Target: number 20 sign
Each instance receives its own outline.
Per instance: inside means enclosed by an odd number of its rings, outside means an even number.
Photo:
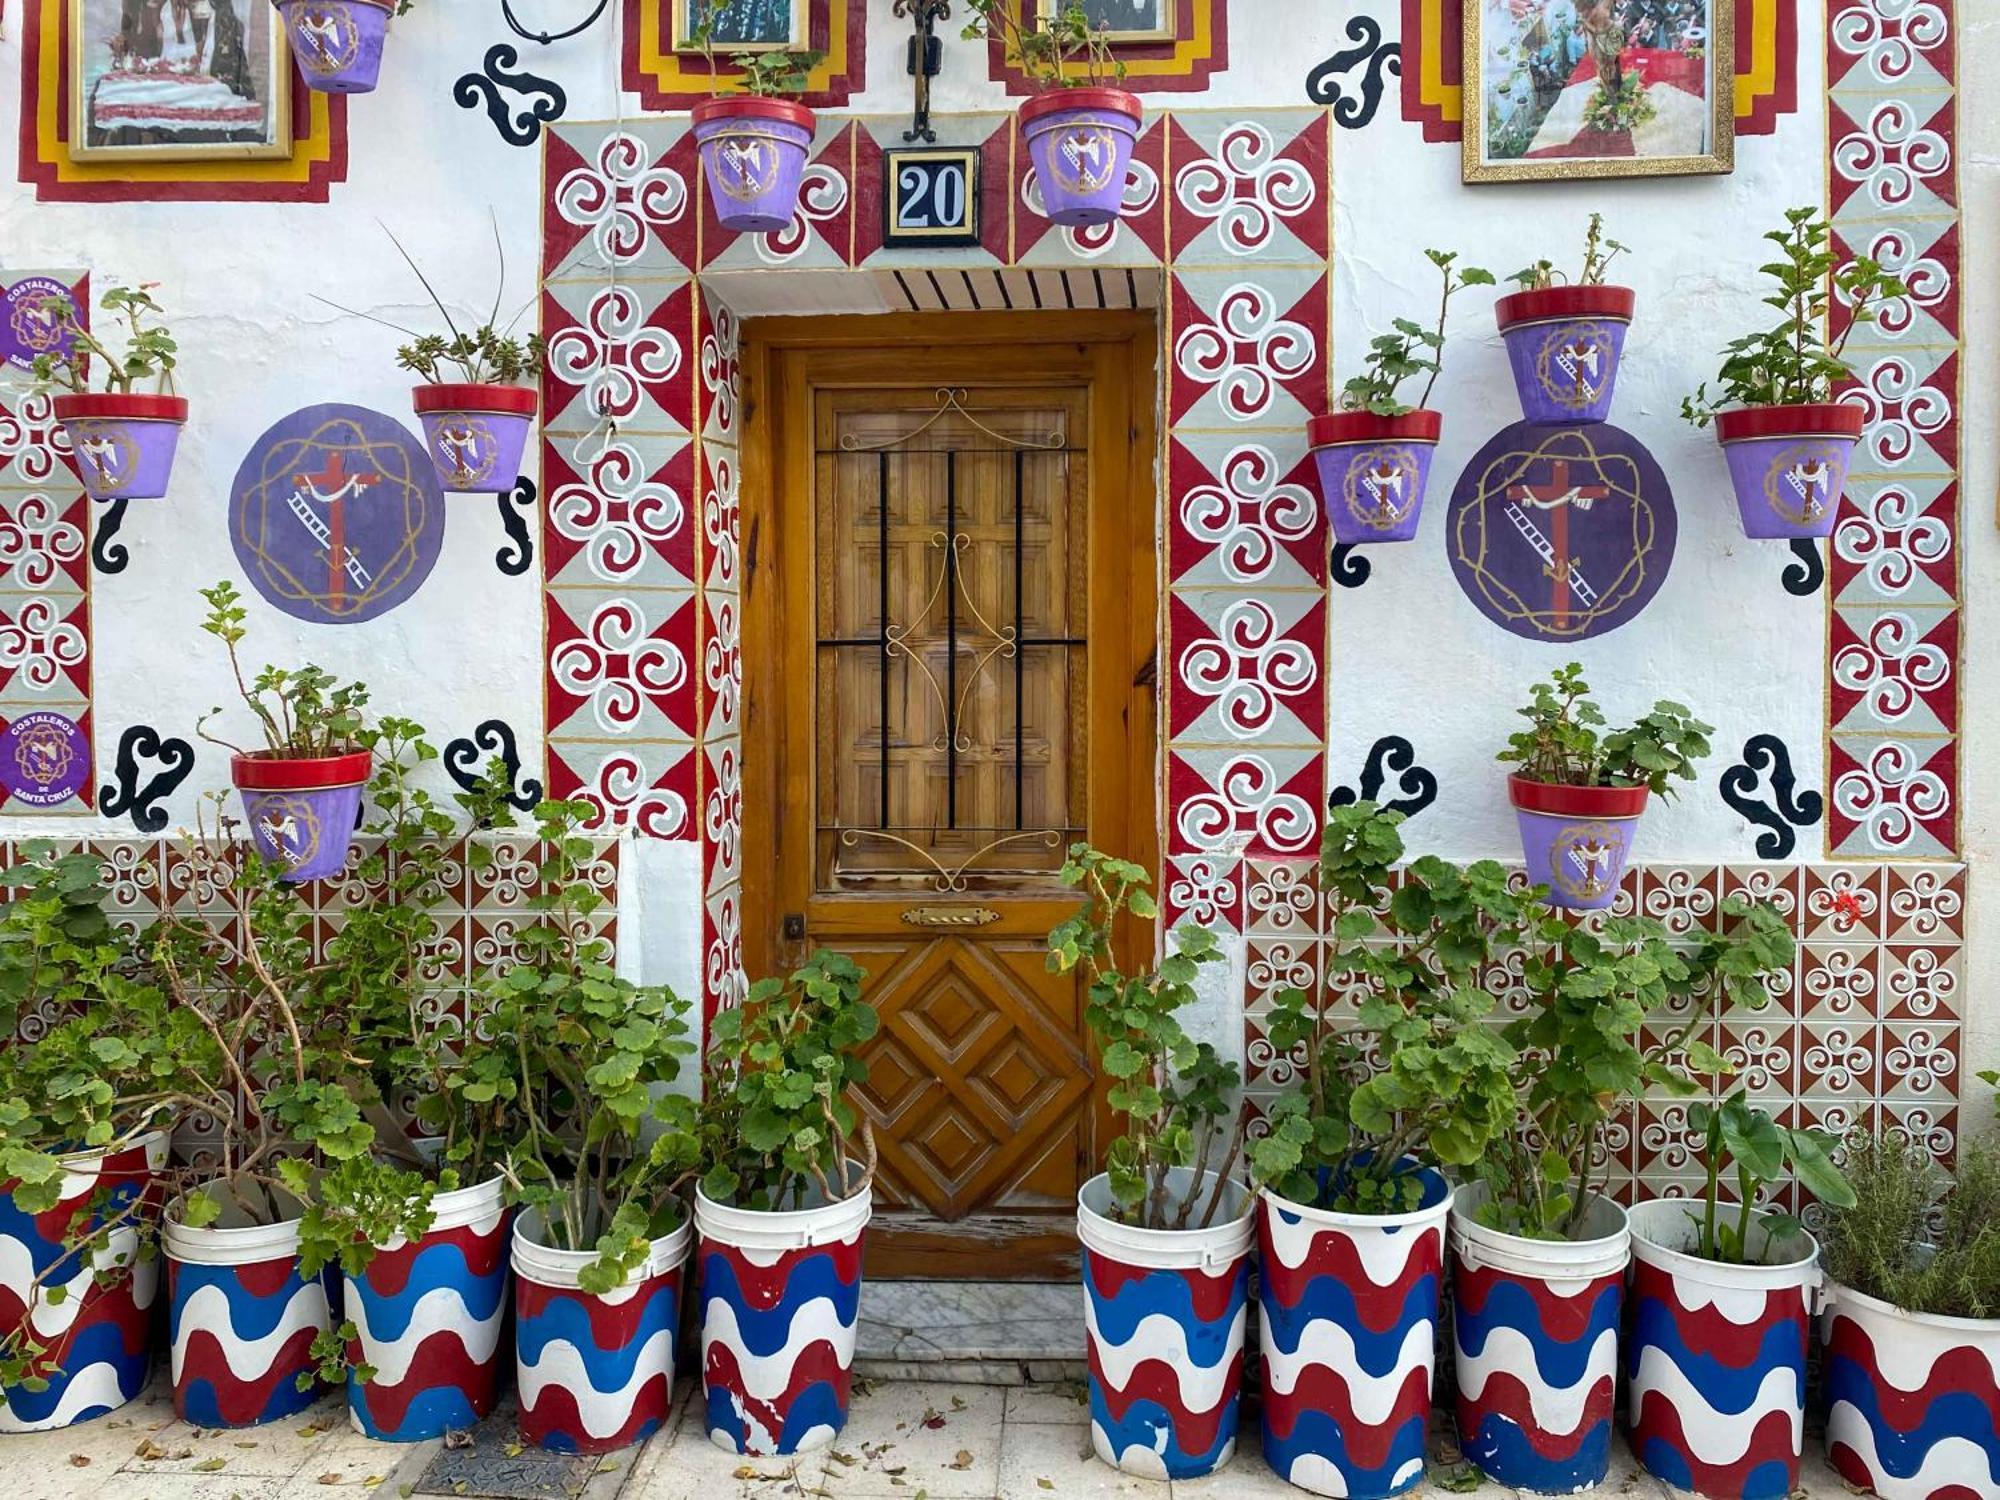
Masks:
[[[885,154],[885,243],[890,246],[919,247],[973,246],[979,243],[978,214],[978,179],[979,153],[977,148],[925,148],[889,150]]]

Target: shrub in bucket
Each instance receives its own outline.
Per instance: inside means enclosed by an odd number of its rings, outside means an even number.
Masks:
[[[1117,958],[1115,929],[1129,917],[1148,924],[1158,917],[1144,868],[1080,844],[1071,847],[1061,878],[1086,896],[1081,909],[1050,932],[1048,964],[1055,974],[1081,970],[1089,983],[1085,1020],[1098,1044],[1099,1064],[1113,1081],[1106,1101],[1122,1127],[1106,1149],[1106,1171],[1085,1183],[1078,1196],[1092,1444],[1100,1461],[1152,1479],[1195,1479],[1229,1462],[1236,1440],[1253,1216],[1248,1190],[1235,1178],[1244,1142],[1237,1068],[1185,1035],[1174,1013],[1195,999],[1200,968],[1223,958],[1212,932],[1183,926],[1156,972],[1131,974]]]
[[[1604,284],[1607,268],[1627,247],[1602,235],[1602,216],[1593,212],[1588,223],[1582,267],[1574,281],[1561,280],[1551,261],[1541,260],[1507,278],[1519,289],[1497,301],[1495,310],[1524,417],[1531,423],[1552,424],[1601,422],[1608,418],[1627,329],[1634,313],[1635,299],[1632,289]]]
[[[1441,369],[1446,318],[1451,295],[1469,285],[1493,285],[1493,275],[1477,267],[1455,268],[1456,252],[1427,250],[1425,254],[1442,273],[1443,288],[1434,330],[1403,317],[1395,320],[1394,331],[1374,338],[1364,359],[1364,372],[1345,382],[1337,411],[1311,419],[1308,430],[1326,510],[1336,541],[1348,545],[1412,540],[1416,533],[1432,458],[1441,430],[1441,414],[1426,405]],[[1429,376],[1414,408],[1397,399],[1404,380],[1426,371]]]
[[[49,345],[33,359],[33,371],[41,388],[55,392],[51,406],[69,441],[78,474],[93,500],[158,499],[166,495],[179,438],[188,416],[188,402],[173,391],[178,348],[148,285],[114,287],[99,300],[103,311],[118,315],[125,324],[125,351],[119,355],[89,331],[71,298],[56,293],[32,301],[23,312],[43,322]],[[101,371],[102,389],[93,393],[88,386],[91,362]],[[134,389],[148,379],[157,386],[151,393]]]
[[[808,89],[812,70],[825,58],[822,52],[779,51],[744,52],[728,59],[738,71],[742,92],[699,100],[691,111],[691,123],[710,203],[723,230],[734,233],[769,233],[785,229],[795,217],[805,167],[817,127],[814,112],[795,98]],[[705,9],[693,39],[706,55],[710,77],[722,77],[712,40],[717,7]]]
[[[1579,663],[1556,669],[1549,682],[1535,684],[1529,705],[1517,712],[1530,726],[1510,736],[1498,759],[1521,767],[1508,777],[1509,798],[1515,807],[1528,878],[1553,906],[1584,910],[1606,908],[1615,902],[1649,795],[1672,796],[1672,779],[1694,779],[1694,762],[1708,754],[1711,726],[1694,719],[1685,706],[1663,699],[1628,728],[1606,731],[1603,713],[1592,700]]]
[[[712,1017],[701,1129],[705,1170],[694,1203],[700,1237],[702,1396],[710,1441],[731,1452],[758,1456],[799,1454],[830,1445],[846,1423],[861,1289],[863,1237],[871,1212],[876,1152],[871,1128],[855,1111],[850,1091],[867,1077],[859,1051],[876,1033],[879,1018],[861,996],[864,972],[842,956],[822,949],[790,977],[759,979],[740,1005]]]
[[[1868,256],[1839,261],[1833,251],[1831,225],[1816,206],[1788,209],[1785,226],[1762,237],[1779,246],[1779,257],[1762,268],[1778,285],[1766,302],[1781,309],[1783,318],[1774,328],[1737,338],[1726,347],[1719,377],[1722,390],[1711,396],[1705,383],[1682,406],[1683,417],[1700,428],[1713,421],[1726,459],[1744,533],[1754,539],[1824,538],[1834,529],[1851,455],[1863,427],[1863,409],[1835,401],[1835,392],[1853,373],[1843,353],[1855,328],[1876,321],[1881,302],[1908,294],[1905,285]],[[1837,339],[1823,332],[1836,299],[1848,321]]]
[[[391,18],[408,12],[411,0],[274,0],[284,23],[301,79],[313,91],[340,94],[366,93],[376,89]]]
[[[1253,1179],[1260,1187],[1263,1453],[1275,1472],[1311,1493],[1371,1499],[1407,1491],[1423,1478],[1450,1190],[1434,1163],[1468,1166],[1516,1117],[1512,1046],[1481,1021],[1493,1004],[1478,982],[1479,970],[1508,946],[1526,910],[1500,865],[1486,860],[1463,870],[1428,855],[1402,869],[1401,815],[1361,802],[1330,809],[1316,874],[1327,904],[1328,954],[1319,986],[1282,992],[1262,1026],[1275,1052],[1302,1061],[1295,1083],[1268,1108],[1268,1132],[1249,1148]]]

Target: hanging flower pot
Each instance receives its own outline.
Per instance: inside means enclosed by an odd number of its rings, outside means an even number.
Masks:
[[[1123,1471],[1153,1479],[1195,1479],[1225,1466],[1234,1452],[1238,1422],[1246,1307],[1254,1218],[1249,1191],[1234,1181],[1225,1186],[1211,1227],[1153,1230],[1116,1221],[1108,1176],[1101,1173],[1085,1184],[1079,1195],[1078,1232],[1082,1244],[1092,1443],[1098,1459]],[[1179,1203],[1191,1192],[1198,1207],[1206,1207],[1214,1187],[1214,1173],[1205,1174],[1198,1187],[1188,1168],[1168,1172],[1168,1200]]]
[[[1532,781],[1515,773],[1508,776],[1509,795],[1516,812],[1529,882],[1549,887],[1549,904],[1567,909],[1594,910],[1610,906],[1616,899],[1649,794],[1648,787],[1571,786]]]
[[[52,397],[53,411],[69,438],[84,487],[94,500],[157,499],[165,497],[179,439],[190,409],[186,398],[171,395],[140,393],[67,393]]]
[[[361,1276],[345,1276],[344,1317],[355,1325],[358,1337],[351,1345],[347,1392],[350,1423],[365,1437],[413,1443],[472,1426],[491,1412],[497,1400],[501,1365],[499,1347],[508,1277],[508,1213],[502,1204],[503,1181],[499,1177],[478,1186],[435,1194],[431,1228],[414,1242],[400,1239],[377,1248]],[[364,1364],[374,1371],[364,1382],[357,1367]]]
[[[1828,1411],[1825,1438],[1828,1459],[1844,1481],[1889,1500],[1943,1500],[1949,1496],[1993,1494],[2000,1485],[2000,1320],[1908,1312],[1837,1283],[1831,1283],[1825,1330],[1823,1373]]]
[[[363,787],[371,774],[372,754],[362,750],[337,755],[307,758],[282,757],[266,752],[231,757],[232,780],[239,792],[258,853],[282,868],[284,879],[298,883],[335,875],[344,867],[357,822]]]
[[[1039,184],[1045,214],[1056,225],[1091,228],[1120,218],[1127,174],[1142,115],[1142,106],[1136,96],[1117,88],[1087,86],[1051,89],[1024,102],[1018,112],[1019,125]]]
[[[504,493],[512,489],[520,477],[522,458],[539,400],[534,388],[502,384],[428,383],[415,388],[413,401],[439,481],[447,491]]]
[[[1632,1448],[1645,1469],[1666,1482],[1716,1500],[1782,1500],[1798,1488],[1803,1429],[1808,1321],[1820,1282],[1817,1244],[1805,1232],[1772,1244],[1760,1216],[1749,1233],[1750,1246],[1760,1262],[1735,1266],[1692,1255],[1696,1227],[1687,1201],[1659,1200],[1629,1210],[1635,1268],[1631,1286],[1632,1326],[1626,1361]]]
[[[386,37],[394,10],[394,0],[276,0],[290,38],[292,53],[306,87],[319,92],[350,94],[371,92],[376,89]]]
[[[1497,300],[1496,313],[1524,416],[1531,423],[1554,424],[1603,422],[1609,415],[1626,332],[1634,313],[1635,295],[1630,288],[1592,284],[1555,286],[1518,291]]]
[[[815,129],[814,111],[791,99],[743,95],[727,95],[701,100],[692,109],[693,132],[712,203],[722,228],[733,233],[766,233],[784,229],[796,214],[801,181]]]
[[[1823,538],[1833,531],[1853,449],[1861,433],[1865,414],[1849,403],[1830,402],[1791,406],[1760,406],[1723,410],[1714,415],[1718,440],[1724,449],[1745,535],[1754,539]]]
[[[693,1231],[689,1221],[652,1243],[647,1259],[615,1290],[600,1294],[582,1291],[577,1275],[599,1258],[597,1250],[557,1250],[546,1245],[540,1212],[530,1209],[516,1217],[511,1261],[516,1275],[516,1359],[522,1440],[554,1452],[599,1454],[643,1442],[665,1424],[669,1413],[683,1271]]]
[[[1621,1299],[1630,1249],[1625,1210],[1605,1197],[1594,1200],[1575,1240],[1538,1240],[1487,1228],[1475,1217],[1488,1192],[1484,1184],[1467,1184],[1455,1193],[1451,1223],[1457,1416],[1463,1455],[1491,1479],[1506,1487],[1542,1494],[1569,1494],[1601,1483],[1607,1477],[1612,1441]]]
[[[168,1268],[172,1390],[177,1416],[199,1427],[248,1427],[289,1417],[313,1404],[320,1396],[311,1344],[331,1323],[325,1277],[303,1278],[299,1270],[299,1227],[296,1219],[269,1225],[254,1224],[232,1203],[226,1203],[216,1224],[197,1229],[178,1222],[173,1206],[164,1215],[163,1238]]]
[[[1315,1208],[1262,1191],[1260,1217],[1264,1457],[1276,1473],[1313,1494],[1375,1500],[1405,1492],[1423,1479],[1450,1190],[1441,1173],[1425,1169],[1421,1207],[1407,1214],[1371,1215]]]
[[[1419,408],[1396,416],[1379,416],[1366,411],[1338,412],[1314,417],[1308,424],[1309,441],[1318,469],[1323,501],[1336,542],[1350,545],[1409,541],[1416,535],[1429,470],[1441,430],[1441,413]]]
[[[22,1331],[42,1352],[33,1356],[28,1374],[47,1385],[36,1391],[20,1385],[0,1389],[0,1433],[58,1429],[114,1410],[142,1393],[150,1375],[151,1327],[159,1276],[158,1260],[142,1253],[142,1240],[151,1232],[138,1221],[101,1228],[137,1197],[152,1191],[155,1173],[166,1164],[168,1136],[157,1130],[111,1152],[82,1152],[61,1157],[61,1200],[47,1211],[31,1215],[15,1206],[11,1183],[0,1188],[0,1243],[14,1247],[0,1262],[0,1333]],[[98,1225],[89,1253],[70,1250]]]
[[[846,1423],[861,1285],[863,1235],[872,1212],[872,1188],[865,1188],[829,1204],[810,1191],[803,1208],[767,1212],[717,1203],[697,1189],[694,1219],[701,1237],[700,1262],[703,1383],[707,1434],[719,1447],[745,1455],[791,1455],[830,1445]]]

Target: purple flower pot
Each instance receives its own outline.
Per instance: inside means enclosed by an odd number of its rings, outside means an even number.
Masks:
[[[1717,414],[1717,435],[1726,455],[1744,533],[1752,539],[1824,538],[1834,529],[1852,451],[1862,431],[1864,415],[1859,408],[1842,402],[1743,408]]]
[[[412,397],[438,478],[446,491],[503,493],[511,490],[519,479],[523,454],[538,402],[537,392],[530,387],[463,383],[419,386]]]
[[[1609,907],[1617,897],[1649,791],[1646,787],[1589,787],[1548,784],[1509,775],[1510,799],[1515,806],[1529,882],[1549,888],[1548,904],[1566,909],[1593,910]]]
[[[1019,123],[1040,188],[1045,214],[1055,224],[1070,227],[1089,227],[1111,222],[1120,216],[1127,173],[1143,109],[1136,97],[1120,89],[1087,87],[1058,89],[1029,100],[1019,109]]]
[[[338,873],[343,869],[356,825],[363,788],[372,770],[372,754],[366,750],[319,758],[282,758],[265,752],[232,757],[232,777],[241,797],[258,854],[282,868],[282,878],[291,882],[315,881]]]
[[[1337,542],[1349,545],[1409,541],[1416,535],[1430,465],[1441,430],[1441,414],[1423,408],[1388,418],[1364,411],[1333,413],[1313,418],[1307,428],[1319,475],[1324,506]]]
[[[791,100],[731,95],[702,101],[692,111],[693,130],[712,208],[722,229],[737,233],[768,233],[786,228],[796,212],[802,177],[815,128],[813,111]]]
[[[1626,331],[1633,314],[1635,296],[1630,288],[1591,285],[1555,287],[1518,292],[1498,300],[1496,312],[1525,419],[1538,424],[1593,423],[1608,419]]]
[[[376,89],[384,45],[394,6],[386,0],[277,0],[301,78],[314,91],[345,94],[368,93]]]
[[[140,394],[70,394],[53,397],[53,410],[68,436],[83,485],[94,500],[159,499],[165,496],[180,434],[188,414],[188,401],[178,396]]]

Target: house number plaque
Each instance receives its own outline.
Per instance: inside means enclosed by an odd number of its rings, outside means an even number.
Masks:
[[[885,244],[907,248],[973,246],[979,244],[978,209],[979,155],[978,148],[922,147],[885,151]]]

